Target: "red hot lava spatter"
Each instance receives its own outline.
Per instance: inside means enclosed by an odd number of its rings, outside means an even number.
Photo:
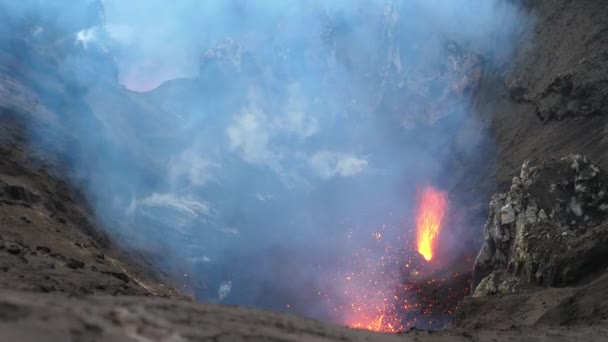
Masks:
[[[382,232],[378,232],[373,234],[376,241],[374,245],[357,253],[349,260],[349,264],[355,271],[345,275],[342,281],[344,289],[344,295],[349,303],[339,309],[345,315],[346,325],[354,328],[385,332],[397,332],[408,328],[400,317],[399,308],[396,304],[399,299],[396,294],[395,285],[399,283],[399,273],[394,271],[394,265],[399,263],[399,258],[390,245],[383,245]],[[379,255],[377,251],[384,249]]]
[[[425,328],[440,328],[449,322],[456,306],[468,292],[470,281],[470,274],[451,273],[448,268],[428,270],[428,265],[417,252],[415,248],[407,249],[402,247],[398,238],[395,243],[400,248],[394,248],[388,239],[383,239],[384,227],[374,234],[375,244],[356,253],[349,261],[349,265],[354,271],[344,274],[342,279],[337,279],[348,303],[337,307],[335,311],[342,314],[345,325],[354,328],[391,333],[403,331],[412,327]]]

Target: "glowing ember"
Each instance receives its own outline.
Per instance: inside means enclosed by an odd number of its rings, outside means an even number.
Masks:
[[[417,226],[416,230],[417,234],[417,248],[419,253],[428,261],[432,260],[434,251],[436,247],[436,240],[441,228],[447,206],[447,194],[432,187],[428,186],[424,190],[421,197],[416,219]]]
[[[341,285],[346,302],[333,308],[342,317],[344,324],[352,328],[391,333],[405,331],[411,327],[439,329],[449,322],[456,306],[467,293],[470,286],[469,275],[465,274],[453,273],[449,270],[442,270],[425,275],[420,270],[426,267],[419,258],[410,257],[409,250],[402,248],[396,249],[391,246],[389,242],[379,243],[373,248],[366,248],[358,252],[350,262],[356,271],[345,274],[334,282]]]
[[[395,333],[400,331],[402,326],[399,321],[395,321],[395,317],[391,317],[388,319],[386,319],[386,314],[382,314],[378,313],[378,316],[374,317],[365,317],[360,320],[346,325],[356,329],[361,329],[380,332]]]
[[[390,333],[404,331],[412,327],[427,329],[438,329],[450,321],[456,306],[468,292],[470,285],[470,273],[459,274],[449,265],[436,265],[432,268],[419,258],[415,250],[405,247],[413,245],[413,236],[408,236],[412,231],[404,231],[403,226],[382,224],[378,230],[370,235],[365,246],[357,246],[356,251],[346,261],[346,267],[333,282],[339,290],[334,297],[323,294],[332,305],[338,319],[349,327]],[[426,260],[431,260],[437,246],[437,239],[448,205],[446,193],[428,186],[421,193],[416,220],[417,225],[416,238],[418,253],[422,254]],[[353,232],[349,230],[347,237],[352,238]],[[472,262],[469,258],[465,263]]]

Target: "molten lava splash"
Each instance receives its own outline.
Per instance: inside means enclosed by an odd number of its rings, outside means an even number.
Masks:
[[[376,245],[358,251],[349,261],[352,270],[333,282],[343,289],[346,302],[334,307],[335,312],[343,318],[342,322],[348,327],[390,333],[404,331],[412,327],[427,329],[437,329],[442,327],[450,320],[455,308],[464,296],[468,294],[470,286],[468,274],[453,273],[448,269],[441,270],[426,274],[422,271],[429,267],[417,256],[415,251],[404,248],[402,244],[396,244],[399,248],[394,248],[390,238],[383,239],[384,234],[375,234]],[[400,238],[394,239],[399,242]]]
[[[403,250],[397,250],[392,247],[391,240],[385,236],[384,225],[380,230],[372,235],[371,244],[353,254],[348,261],[350,272],[342,275],[341,279],[336,279],[336,283],[342,288],[346,301],[336,308],[336,312],[342,316],[346,325],[353,328],[384,332],[397,332],[407,329],[403,324],[403,318],[399,309],[399,303],[396,293],[401,286],[400,266],[404,259]]]
[[[424,190],[421,197],[416,219],[417,245],[418,252],[428,261],[432,260],[434,251],[436,247],[437,239],[447,207],[447,194],[432,187],[428,186]]]
[[[347,262],[347,273],[341,273],[334,283],[343,291],[340,295],[344,301],[339,300],[335,303],[334,310],[348,327],[394,333],[413,327],[425,329],[438,329],[450,321],[456,307],[470,289],[470,274],[456,272],[450,265],[428,264],[418,256],[419,252],[427,261],[432,259],[437,245],[437,238],[448,206],[447,193],[428,186],[421,193],[416,220],[417,225],[416,234],[417,251],[406,247],[414,245],[409,233],[402,230],[403,226],[381,225],[381,229],[371,235],[368,243],[352,255]]]

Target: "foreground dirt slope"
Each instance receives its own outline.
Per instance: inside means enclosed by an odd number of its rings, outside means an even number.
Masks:
[[[478,330],[496,330],[526,327],[545,327],[550,325],[574,328],[578,329],[582,326],[593,327],[603,327],[597,331],[602,331],[608,324],[608,274],[604,274],[589,284],[577,287],[538,289],[517,294],[492,296],[476,298],[470,297],[464,300],[455,318],[455,325],[460,328]]]
[[[88,296],[83,298],[67,297],[59,294],[42,296],[38,294],[0,290],[0,329],[4,341],[40,341],[43,336],[45,341],[260,341],[424,341],[432,342],[463,341],[597,341],[608,334],[608,326],[580,327],[573,329],[566,327],[509,327],[505,329],[482,329],[452,330],[440,332],[414,331],[399,335],[380,334],[331,325],[299,317],[234,307],[192,303],[158,298],[94,296]]]
[[[68,185],[49,173],[53,162],[32,152],[25,141],[25,132],[16,115],[6,110],[0,110],[0,201],[0,288],[47,292],[64,292],[72,294],[90,294],[94,293],[142,295],[180,296],[177,292],[161,284],[147,273],[145,264],[133,262],[139,260],[123,253],[112,245],[96,226],[85,201]]]

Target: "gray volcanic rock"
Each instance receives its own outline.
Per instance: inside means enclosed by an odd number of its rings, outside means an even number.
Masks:
[[[550,326],[535,327],[527,326],[515,329],[458,329],[439,331],[413,330],[397,335],[384,334],[347,328],[291,315],[220,305],[204,304],[150,297],[110,296],[89,296],[69,297],[58,294],[47,294],[0,290],[0,340],[5,341],[158,341],[170,342],[203,341],[223,342],[228,341],[388,341],[456,342],[475,341],[532,341],[536,342],[579,341],[597,341],[599,336],[606,336],[608,332],[606,325],[572,327]]]
[[[142,261],[140,255],[127,253],[123,247],[112,241],[102,231],[94,219],[90,208],[82,198],[82,194],[49,171],[57,161],[33,152],[24,142],[25,130],[18,120],[13,120],[10,111],[0,108],[0,193],[0,288],[38,292],[61,292],[75,295],[92,294],[159,296],[181,298],[186,297],[172,288],[162,284],[160,279],[149,270],[149,265]],[[0,304],[0,317],[4,313]]]
[[[565,286],[580,280],[608,264],[604,259],[608,254],[608,193],[605,178],[598,166],[592,163],[585,157],[578,155],[570,155],[559,160],[554,160],[535,165],[529,161],[523,164],[519,178],[515,177],[508,192],[494,195],[490,203],[490,213],[485,228],[485,241],[475,261],[472,289],[474,297],[501,293],[511,293],[529,285],[552,286]]]
[[[606,325],[608,314],[608,274],[604,272],[600,277],[584,285],[572,287],[544,288],[514,294],[479,297],[467,297],[460,305],[454,317],[454,327],[459,329],[478,330],[493,330],[497,331],[516,330],[527,327],[540,331],[546,326],[563,327],[574,331],[582,326],[599,328]]]
[[[492,114],[489,127],[496,142],[495,154],[490,155],[496,162],[489,165],[487,174],[478,184],[488,194],[507,191],[514,175],[519,173],[519,168],[525,160],[543,160],[552,156],[559,157],[574,153],[581,153],[594,160],[604,170],[608,169],[607,139],[608,111],[606,97],[608,74],[608,65],[605,61],[608,54],[608,7],[602,1],[522,0],[534,17],[531,30],[518,38],[518,50],[504,66],[495,70],[485,67],[481,85],[476,97],[477,112]]]

